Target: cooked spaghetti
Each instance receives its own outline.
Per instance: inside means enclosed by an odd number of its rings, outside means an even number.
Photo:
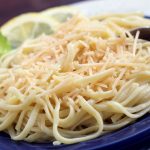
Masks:
[[[113,131],[122,127],[134,121],[150,111],[150,42],[139,39],[139,31],[134,38],[130,33],[129,30],[137,27],[150,25],[150,21],[137,14],[127,14],[129,15],[103,16],[90,19],[79,15],[75,16],[66,23],[61,26],[57,33],[51,36],[43,35],[36,39],[27,41],[20,47],[1,57],[0,62],[0,130],[8,133],[13,140],[23,140],[33,142],[53,141],[55,145],[60,143],[71,144],[95,138],[105,133]]]

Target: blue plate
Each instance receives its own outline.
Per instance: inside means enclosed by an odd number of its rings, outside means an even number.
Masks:
[[[150,141],[150,115],[148,114],[136,122],[119,130],[105,135],[89,141],[78,143],[79,144],[65,145],[64,144],[57,146],[53,146],[52,143],[42,143],[44,144],[38,143],[28,143],[23,141],[17,142],[14,141],[10,139],[10,138],[7,134],[3,133],[0,133],[0,150],[55,150],[86,150],[93,150],[100,149],[98,150],[108,149],[106,150],[110,149],[119,150],[123,148],[126,149],[130,147],[135,144],[136,144],[145,140]]]
[[[137,145],[139,146],[139,144],[144,143],[144,145],[146,140],[146,148],[142,148],[142,150],[148,150],[150,147],[150,114],[147,114],[147,115],[136,121],[136,122],[121,129],[97,138],[95,139],[84,142],[79,143],[70,145],[64,145],[64,144],[57,146],[53,146],[52,142],[48,143],[28,143],[24,141],[17,141],[17,142],[10,139],[10,138],[6,133],[0,132],[0,150],[120,150],[125,149],[123,150],[131,149],[129,150],[134,149],[138,150],[138,148],[137,146],[133,148],[132,147],[132,146]],[[149,16],[145,16],[145,17],[150,19],[150,17]],[[147,142],[148,140],[148,144]]]

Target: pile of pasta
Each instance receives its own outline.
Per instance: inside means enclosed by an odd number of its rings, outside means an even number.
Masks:
[[[13,140],[23,140],[33,142],[53,141],[54,146],[61,143],[70,144],[92,139],[109,132],[113,131],[133,122],[150,111],[150,42],[139,39],[139,31],[134,38],[130,33],[130,30],[137,27],[150,25],[150,21],[139,14],[134,13],[130,14],[106,15],[90,18],[80,15],[76,15],[66,23],[62,25],[58,32],[51,36],[43,35],[33,40],[26,41],[23,45],[0,58],[0,130],[8,133]]]

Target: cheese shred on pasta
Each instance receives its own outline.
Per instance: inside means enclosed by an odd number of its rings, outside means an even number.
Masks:
[[[139,31],[134,38],[128,30],[138,27],[150,25],[150,21],[139,14],[133,13],[133,14],[97,16],[90,19],[80,15],[76,15],[66,23],[62,25],[58,32],[51,36],[43,35],[36,39],[27,41],[20,47],[1,57],[0,62],[0,130],[6,132],[15,140],[23,140],[33,142],[53,141],[55,146],[62,143],[69,144],[80,142],[95,138],[106,133],[120,128],[134,121],[150,111],[150,42],[139,39]]]

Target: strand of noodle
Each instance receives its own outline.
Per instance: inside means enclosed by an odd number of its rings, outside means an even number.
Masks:
[[[44,141],[48,139],[49,139],[49,137],[43,133],[37,133],[39,132],[35,133],[34,133],[30,135],[26,138],[24,140],[28,142],[31,142],[38,141],[36,142],[40,141],[38,142]]]
[[[0,99],[0,109],[2,109],[10,111],[14,111],[19,110],[17,111],[21,110],[30,105],[34,102],[34,99],[35,95],[28,95],[30,96],[26,97],[23,103],[16,105],[11,105],[5,102],[3,101],[5,100]]]
[[[115,123],[119,120],[125,115],[123,114],[113,114],[115,115],[111,116],[111,120],[114,124]]]
[[[138,66],[142,66],[141,65],[140,63],[120,63],[122,62],[118,63],[110,63],[110,62],[106,65],[109,67],[115,67],[113,68],[122,67],[129,67],[133,68]],[[76,68],[80,69],[78,68],[82,69],[80,68],[84,69],[82,70],[87,69],[82,67],[101,67],[105,64],[101,62],[102,63],[94,63],[80,64],[76,64],[75,67]]]
[[[22,111],[20,115],[18,121],[17,119],[17,123],[15,127],[15,128],[17,131],[21,131],[21,126],[24,118],[27,111],[28,110],[23,110],[25,111]]]
[[[74,117],[69,119],[72,120],[66,124],[65,123],[65,127],[64,125],[63,128],[67,128],[71,127],[77,123],[84,117],[85,117],[86,113],[87,112],[85,112],[82,110],[78,112],[74,115]]]
[[[141,94],[140,91],[143,92],[143,91],[145,87],[143,86],[144,87],[139,87],[135,88],[135,90],[129,95],[127,99],[126,99],[122,102],[120,103],[125,106],[131,101],[134,99],[135,99]]]
[[[139,106],[131,107],[127,108],[128,111],[132,113],[138,112],[143,110],[147,108],[148,107],[150,107],[150,101],[144,103],[137,105]]]
[[[8,112],[6,116],[4,121],[0,124],[0,131],[4,130],[10,126],[11,126],[11,125],[14,121],[17,116],[18,112]]]
[[[140,33],[138,30],[137,33],[136,33],[133,45],[133,56],[137,55],[136,54],[137,47],[137,43]]]
[[[77,79],[76,81],[78,84],[82,84],[82,86],[86,85],[90,83],[94,83],[102,80],[111,75],[112,75],[112,74],[114,70],[113,68],[111,69],[110,69],[100,72],[88,77],[85,77],[81,79]]]
[[[47,127],[46,124],[43,123],[46,122],[42,119],[40,124],[39,125],[41,130],[50,137],[54,137],[53,131],[52,127]],[[71,134],[64,132],[65,129],[62,129],[60,128],[58,129],[61,134],[62,135],[66,137],[71,138],[72,137]]]
[[[127,69],[125,68],[119,75],[117,79],[115,80],[113,85],[112,86],[113,92],[114,90],[116,94],[117,93],[117,89],[116,88],[118,84],[118,83],[121,79],[125,73]]]
[[[145,22],[140,21],[142,20],[138,21],[130,21],[126,19],[122,18],[122,19],[114,17],[108,19],[110,20],[117,24],[118,25],[128,29],[139,27],[145,26]],[[147,25],[150,25],[150,21],[149,22],[148,20]]]
[[[2,81],[10,76],[9,75],[8,73],[2,73],[4,74],[0,74],[0,81]]]
[[[147,107],[149,106],[149,102],[146,102],[134,107],[133,106],[133,105],[137,103],[137,101],[142,100],[140,99],[147,97],[145,98],[149,98],[150,93],[149,95],[149,88],[147,91],[147,89],[143,91],[142,92],[134,101],[130,101],[133,103],[130,103],[130,107],[128,107],[127,108],[128,111],[132,113],[134,113],[142,110],[143,108],[143,110]],[[113,122],[115,122],[123,116],[123,114],[116,114],[111,117],[111,118]],[[131,105],[133,107],[132,109],[131,107]],[[148,97],[147,95],[148,93]]]
[[[131,114],[127,109],[117,102],[113,101],[108,102],[107,103],[111,108],[115,109],[119,112],[121,112],[128,116],[128,117],[133,118],[138,118],[146,113],[150,110],[150,108],[148,108],[136,114]]]
[[[53,123],[53,119],[50,111],[49,110],[47,105],[45,103],[44,108],[45,114],[51,123],[52,121]]]
[[[59,129],[60,131],[71,135],[77,136],[81,135],[85,135],[93,132],[98,130],[98,126],[96,125],[94,126],[93,126],[83,129],[79,131],[75,131],[62,129]]]
[[[20,135],[13,136],[12,134],[11,137],[12,139],[17,140],[21,140],[25,138],[29,133],[35,122],[39,111],[40,110],[40,106],[38,105],[36,105],[33,109],[30,115],[27,123],[25,127],[19,134]]]
[[[149,99],[150,97],[150,90],[147,85],[146,87],[145,85],[145,89],[144,87],[143,89],[137,98],[129,102],[128,105],[129,106],[131,107],[137,105],[135,104],[142,102],[140,103],[144,102],[141,100]]]
[[[72,64],[75,57],[78,52],[79,48],[78,50],[76,42],[75,44],[71,43],[69,43],[67,47],[68,52],[67,53],[67,57],[66,55],[65,60],[62,66],[62,70],[65,71],[70,71],[68,70],[72,69]]]
[[[70,138],[75,137],[73,138],[77,137],[91,133],[95,131],[97,131],[98,127],[97,125],[89,127],[88,128],[77,131],[70,130],[68,129],[69,130],[65,129],[58,128],[60,129],[58,129],[62,136],[63,135],[67,137]],[[52,128],[50,127],[43,126],[42,129],[43,127],[42,131],[45,131],[43,132],[49,135],[49,136],[53,136]]]
[[[106,26],[107,24],[109,28],[110,27],[116,34],[123,34],[124,31],[125,33],[125,30],[121,27],[111,21],[106,21]]]
[[[133,80],[128,81],[125,85],[122,86],[118,93],[114,98],[115,101],[120,102],[123,98],[123,97],[127,95],[127,94],[130,90],[132,88],[131,84],[133,83]]]
[[[9,115],[8,111],[6,114],[6,112],[2,114],[0,118],[0,122],[3,122]]]
[[[69,105],[70,110],[68,116],[66,118],[60,119],[59,120],[59,126],[63,127],[64,129],[67,125],[68,127],[68,122],[72,122],[72,120],[73,120],[75,115],[75,111],[72,105]]]
[[[81,124],[85,121],[89,119],[90,118],[92,117],[90,116],[86,116],[81,120],[80,120],[74,124],[71,128],[71,130],[74,130]]]
[[[119,123],[109,125],[105,124],[104,125],[104,130],[109,131],[115,130],[120,128],[132,122],[133,121],[135,120],[132,118],[126,118],[128,117],[122,119],[122,121],[121,119]]]
[[[8,93],[12,93],[13,94],[14,93],[19,100],[22,101],[23,101],[24,97],[24,95],[19,91],[20,90],[14,87],[9,87],[8,89]]]
[[[14,50],[8,53],[9,54],[3,55],[0,59],[0,66],[3,68],[7,68],[14,57],[16,55],[17,51],[18,50]]]
[[[74,79],[67,79],[62,82],[56,86],[52,89],[48,91],[42,93],[40,96],[47,94],[57,93],[55,94],[57,94],[69,91],[73,88],[75,89],[76,87],[85,86],[90,83],[92,83],[102,80],[107,77],[111,75],[113,73],[114,69],[109,69],[98,73],[91,76],[84,77],[80,79],[72,80]]]
[[[82,95],[90,98],[94,99],[96,103],[97,103],[104,99],[108,99],[113,97],[114,96],[114,92],[112,90],[104,92],[100,91],[98,91],[94,92],[93,90],[89,89],[85,90],[82,92]]]
[[[53,113],[54,109],[51,103],[50,102],[49,98],[47,97],[46,96],[45,100],[48,107],[51,113]]]
[[[54,114],[54,119],[53,130],[55,138],[59,141],[67,144],[67,143],[69,144],[83,141],[91,139],[100,135],[102,131],[103,127],[103,122],[99,113],[88,104],[84,99],[80,97],[79,100],[80,98],[79,104],[80,102],[81,107],[90,114],[97,120],[99,126],[99,130],[95,133],[88,136],[77,138],[72,139],[68,139],[64,137],[61,136],[58,131],[59,115],[60,104],[61,103],[57,102],[56,107]],[[94,113],[94,117],[93,115]]]
[[[50,136],[51,137],[55,136],[53,134],[53,132],[52,127],[47,127],[45,123],[45,118],[43,117],[41,117],[41,119],[38,125],[42,132]]]
[[[118,13],[120,14],[116,13],[107,13],[109,14],[105,13],[107,14],[96,15],[91,17],[91,19],[101,20],[104,19],[111,17],[115,17],[113,16],[121,18],[123,17],[134,16],[140,16],[140,17],[144,16],[143,13],[139,12],[132,12],[130,13]]]
[[[148,80],[149,82],[150,76],[150,71],[141,71],[141,72],[134,74],[130,77],[132,77],[136,78],[138,80]]]

